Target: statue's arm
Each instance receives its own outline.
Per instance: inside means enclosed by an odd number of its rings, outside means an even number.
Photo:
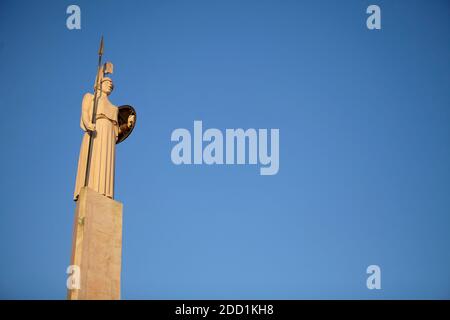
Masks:
[[[84,95],[82,103],[82,118],[81,116],[82,124],[83,126],[86,131],[93,131],[95,130],[95,126],[92,122],[92,108],[93,100],[94,96],[90,93],[88,93]]]

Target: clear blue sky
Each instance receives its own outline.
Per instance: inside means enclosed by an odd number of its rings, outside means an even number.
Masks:
[[[274,299],[329,298],[450,298],[450,5],[448,1],[202,1],[0,1],[0,104],[3,116],[0,167],[0,298],[65,299],[66,269],[70,261],[71,237],[75,204],[72,197],[82,132],[79,125],[81,99],[85,92],[92,91],[100,36],[105,35],[105,58],[115,64],[113,104],[132,104],[138,112],[137,126],[131,137],[117,148],[116,198],[124,203],[122,294],[123,299],[185,298]],[[280,128],[280,172],[274,176],[260,176],[258,166],[174,166],[170,160],[171,132],[178,127],[192,129],[194,120],[202,120],[205,128]],[[366,27],[366,7],[377,3],[382,9],[382,31],[369,31]],[[366,268],[375,263],[382,269],[382,291],[366,289]],[[81,6],[82,30],[66,29],[66,7],[72,3]]]

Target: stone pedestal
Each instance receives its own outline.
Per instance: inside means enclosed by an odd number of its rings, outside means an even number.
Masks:
[[[115,300],[120,298],[121,255],[122,245],[122,216],[123,204],[99,194],[91,189],[85,187],[82,188],[76,203],[76,207],[73,238],[71,265],[79,267],[80,281],[80,289],[68,289],[68,299],[73,300]]]

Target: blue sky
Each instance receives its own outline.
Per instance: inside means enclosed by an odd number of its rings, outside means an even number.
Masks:
[[[450,7],[448,1],[232,1],[1,1],[0,10],[0,104],[3,111],[0,198],[0,299],[66,299],[66,269],[70,261],[71,237],[75,204],[72,197],[82,132],[79,127],[80,107],[83,93],[92,91],[100,36],[105,36],[105,58],[115,64],[113,104],[132,104],[138,113],[137,125],[131,137],[117,148],[116,199],[124,203],[122,299],[306,299],[450,298],[450,124]],[[171,132],[178,127],[193,130],[194,120],[202,120],[204,128],[280,128],[280,170],[276,176],[260,176],[258,166],[175,166],[170,160]],[[366,27],[366,7],[372,3],[381,6],[382,30],[370,32]],[[366,289],[366,268],[373,263],[382,267],[382,290]],[[81,30],[66,29],[66,7],[72,3],[81,6]]]

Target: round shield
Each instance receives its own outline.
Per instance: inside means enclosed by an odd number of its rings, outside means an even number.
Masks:
[[[135,115],[135,120],[134,124],[131,128],[131,129],[124,130],[120,133],[119,134],[116,144],[118,144],[123,141],[130,135],[134,128],[136,124],[137,118],[135,109],[132,106],[128,105],[125,105],[118,107],[118,124],[120,128],[123,124],[128,124],[128,117],[131,115]]]

